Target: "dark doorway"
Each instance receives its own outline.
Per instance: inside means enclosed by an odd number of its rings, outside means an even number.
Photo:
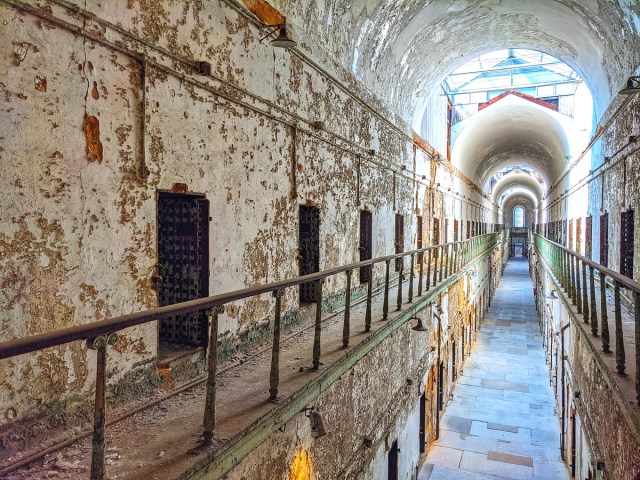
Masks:
[[[419,436],[419,445],[421,454],[425,452],[426,448],[426,395],[426,390],[420,398],[420,413]]]
[[[372,213],[368,211],[360,211],[360,241],[359,243],[360,261],[368,260],[372,258]],[[370,267],[366,267],[364,268],[360,268],[359,274],[361,283],[367,283],[370,278]]]
[[[575,478],[576,470],[576,425],[575,412],[573,408],[571,408],[570,417],[570,440],[571,444],[570,451],[570,458],[571,476]]]
[[[299,253],[300,257],[299,272],[300,276],[311,274],[319,271],[320,245],[319,246],[320,216],[319,209],[314,206],[305,206],[301,205],[299,209]],[[319,282],[308,282],[300,285],[300,303],[309,303],[316,302],[318,298],[318,292]]]
[[[404,217],[400,214],[396,214],[395,219],[395,240],[394,245],[396,254],[404,252]],[[395,270],[400,271],[402,267],[402,258],[396,259]]]
[[[457,377],[456,373],[456,344],[455,340],[452,344],[452,382],[456,382],[455,381]]]
[[[462,329],[461,344],[461,362],[464,362],[465,356],[466,331],[466,327],[463,325]]]
[[[417,230],[416,245],[417,249],[422,249],[423,247],[423,217],[421,216],[417,216]]]
[[[467,219],[466,226],[466,239],[469,239],[471,235],[471,222],[468,220]]]
[[[209,296],[209,201],[202,196],[164,192],[158,192],[158,226],[158,274],[162,279],[158,289],[158,306],[165,306]],[[208,340],[208,321],[205,311],[200,311],[159,320],[159,342],[171,350],[184,346],[205,346]]]
[[[443,403],[444,371],[444,363],[445,362],[441,361],[438,368],[437,389],[437,405],[438,411],[442,411],[443,407]]]
[[[392,444],[388,454],[388,480],[398,480],[398,457],[399,451],[398,446],[398,442],[396,439]]]
[[[438,218],[433,218],[433,222],[432,245],[439,245],[440,243],[440,222]]]

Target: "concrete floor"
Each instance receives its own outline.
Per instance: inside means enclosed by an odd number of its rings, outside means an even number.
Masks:
[[[527,261],[523,260],[511,260],[479,332],[477,342],[465,364],[456,386],[453,399],[448,405],[441,421],[440,438],[430,448],[426,461],[418,476],[418,480],[448,480],[452,479],[479,480],[513,479],[534,480],[561,480],[569,478],[568,471],[559,457],[560,427],[538,324]]]

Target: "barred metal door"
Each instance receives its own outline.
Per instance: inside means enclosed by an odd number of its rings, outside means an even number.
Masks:
[[[600,259],[599,263],[603,266],[608,267],[608,244],[609,240],[608,235],[608,213],[605,213],[600,216]]]
[[[318,272],[319,268],[320,248],[319,244],[320,240],[320,213],[318,208],[314,206],[300,206],[299,213],[299,241],[300,261],[299,270],[300,276]],[[300,285],[300,303],[312,303],[318,300],[318,294],[319,282],[308,282]]]
[[[456,242],[460,239],[458,238],[459,234],[459,222],[456,218],[456,220],[454,220],[454,234],[453,241]]]
[[[360,211],[360,243],[359,247],[360,257],[360,261],[368,260],[372,258],[372,213],[368,211]],[[360,268],[359,274],[361,283],[368,283],[370,276],[370,267]]]
[[[633,266],[634,244],[634,210],[630,210],[621,213],[621,236],[620,273],[630,278],[633,278]]]
[[[438,218],[433,218],[433,234],[432,245],[438,245],[440,242],[440,232],[439,223],[440,223]]]
[[[195,196],[160,192],[158,196],[158,257],[159,267],[158,272],[162,279],[158,292],[159,305],[164,306],[208,296],[209,258],[209,202],[204,198]],[[161,342],[197,346],[206,345],[208,334],[207,318],[204,312],[198,312],[180,315],[160,320],[159,338]]]
[[[466,225],[466,239],[469,239],[471,235],[471,224],[470,220],[467,220]]]

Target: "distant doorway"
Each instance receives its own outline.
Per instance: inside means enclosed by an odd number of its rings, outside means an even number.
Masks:
[[[399,453],[398,442],[396,439],[392,444],[391,448],[388,454],[388,480],[398,480],[398,455]]]

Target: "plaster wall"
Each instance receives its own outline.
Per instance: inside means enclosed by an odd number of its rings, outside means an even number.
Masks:
[[[416,212],[428,221],[426,185],[439,179],[440,215],[472,215],[451,198],[454,191],[480,203],[481,196],[460,183],[445,166],[437,166],[406,132],[408,128],[349,74],[326,64],[339,76],[331,77],[303,56],[260,43],[261,30],[225,2],[160,3],[119,1],[74,6],[48,0],[34,5],[18,2],[0,4],[0,37],[10,48],[2,50],[0,61],[6,74],[1,86],[3,117],[0,244],[1,341],[86,323],[157,306],[153,278],[157,271],[156,194],[180,184],[210,200],[210,294],[298,276],[298,204],[316,204],[321,214],[321,270],[358,260],[358,215],[364,207],[374,212],[374,257],[394,252],[394,214],[405,215],[404,250],[415,244]],[[65,421],[73,408],[89,408],[85,400],[94,385],[95,354],[79,341],[0,362],[0,423],[8,432],[15,421],[61,411]],[[157,326],[152,323],[120,332],[118,341],[109,352],[108,379],[110,394],[131,397],[148,391],[161,382],[156,372]],[[266,296],[232,304],[220,318],[220,340],[229,354],[246,346],[268,330],[274,300]],[[203,58],[212,64],[212,77],[198,76],[192,65]],[[298,307],[296,290],[287,291],[283,306],[295,317]],[[344,278],[325,283],[325,298],[340,294]]]

